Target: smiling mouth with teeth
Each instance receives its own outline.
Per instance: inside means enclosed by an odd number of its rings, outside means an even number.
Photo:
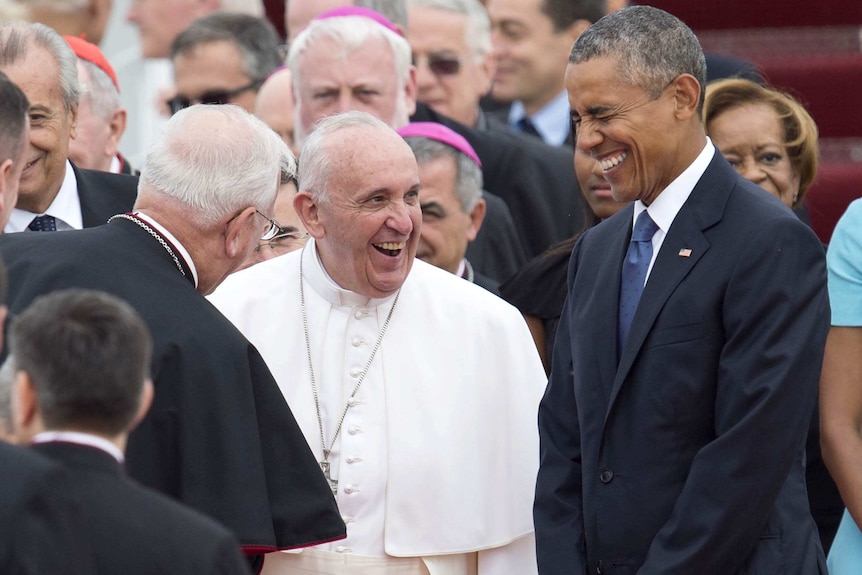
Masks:
[[[406,245],[406,242],[383,242],[385,243],[371,244],[379,251],[387,255],[391,256],[395,256],[399,255]]]
[[[627,152],[625,152],[613,157],[604,159],[599,162],[602,170],[606,172],[616,166],[620,163],[627,158]]]

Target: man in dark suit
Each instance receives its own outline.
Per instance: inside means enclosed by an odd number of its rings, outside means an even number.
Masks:
[[[541,461],[534,511],[540,572],[544,575],[580,573],[721,575],[757,573],[809,574],[826,572],[817,532],[808,507],[804,478],[804,446],[816,393],[829,317],[823,248],[812,232],[774,198],[738,176],[705,137],[700,118],[706,64],[696,37],[680,20],[660,10],[639,5],[604,17],[585,32],[573,46],[566,78],[578,148],[597,158],[617,200],[635,200],[632,205],[584,233],[573,252],[568,275],[568,297],[558,332],[549,385],[540,408]]]
[[[88,546],[81,535],[78,522],[80,509],[69,494],[69,479],[61,466],[29,450],[0,442],[0,572],[5,574],[36,575],[46,574],[83,575],[94,573]]]
[[[262,122],[233,105],[193,106],[174,115],[166,125],[162,140],[149,152],[134,213],[122,214],[106,225],[86,230],[45,234],[5,234],[0,237],[0,250],[10,270],[10,308],[14,316],[40,294],[69,287],[98,289],[118,296],[130,303],[146,321],[154,339],[152,370],[156,394],[151,410],[130,436],[126,456],[130,476],[207,514],[231,529],[250,555],[344,537],[344,527],[330,490],[277,386],[259,354],[225,318],[203,298],[245,261],[260,239],[267,240],[278,226],[268,219],[273,210],[282,161],[295,170],[295,163],[285,144]]]
[[[2,425],[0,447],[0,574],[36,575],[47,573],[69,575],[85,575],[94,572],[89,547],[79,530],[78,516],[80,509],[69,494],[69,479],[62,467],[31,451],[4,443],[10,438],[11,418],[4,408],[2,415]],[[5,267],[0,261],[0,302],[5,302],[7,284]],[[4,397],[2,404],[8,395],[10,381],[3,380],[1,393]],[[5,320],[7,310],[5,304],[0,304],[0,322]],[[6,111],[7,103],[0,99],[0,110]],[[0,332],[0,348],[4,338]],[[0,90],[9,95],[2,86]]]
[[[110,216],[129,210],[134,203],[138,179],[131,176],[88,171],[75,168],[68,159],[69,140],[76,137],[78,107],[81,89],[77,76],[77,59],[69,45],[53,30],[41,24],[18,23],[0,25],[0,70],[22,89],[30,102],[30,144],[25,156],[17,204],[4,228],[6,232],[76,229],[104,224]]]
[[[128,304],[101,291],[71,289],[54,292],[36,299],[13,323],[10,329],[10,358],[16,372],[13,395],[15,434],[22,443],[32,443],[34,450],[64,465],[69,475],[68,491],[80,504],[79,527],[91,544],[97,573],[151,574],[155,573],[240,575],[249,572],[237,541],[224,527],[154,491],[142,487],[125,476],[122,467],[128,433],[145,414],[154,395],[149,373],[152,346],[146,325]]]

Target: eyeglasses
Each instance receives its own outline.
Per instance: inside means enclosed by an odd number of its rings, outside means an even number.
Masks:
[[[449,76],[458,74],[460,72],[461,64],[460,60],[456,57],[443,55],[437,55],[431,54],[425,58],[429,69],[435,76]],[[418,66],[419,59],[414,54],[413,59],[413,65]]]
[[[263,240],[256,246],[255,251],[259,251],[264,247],[268,247],[272,249],[291,248],[297,244],[301,245],[309,236],[308,232],[303,232],[291,226],[287,226],[279,229],[279,233],[268,240]]]
[[[260,241],[267,242],[274,240],[280,235],[286,233],[286,229],[281,226],[278,222],[273,219],[268,217],[256,209],[256,213],[265,219],[270,224],[260,237]]]
[[[196,103],[215,105],[221,105],[229,103],[231,99],[246,91],[252,90],[257,91],[265,80],[263,79],[258,79],[233,90],[212,90],[204,92],[200,97],[194,100],[184,95],[179,94],[167,101],[168,106],[172,115]]]

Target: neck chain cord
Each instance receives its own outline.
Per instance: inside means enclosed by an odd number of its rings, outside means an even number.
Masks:
[[[328,447],[325,438],[319,399],[319,394],[313,369],[306,303],[304,293],[304,276],[303,263],[305,251],[304,245],[300,257],[300,294],[301,310],[310,378],[318,423],[323,454],[323,459],[319,463],[320,467],[332,490],[333,496],[337,494],[338,480],[331,477],[329,457],[342,428],[343,423],[347,413],[353,402],[355,396],[363,382],[369,370],[371,364],[382,342],[400,295],[400,288],[397,293],[369,357],[343,409],[331,441]]]
[[[128,214],[117,214],[108,219],[108,223],[116,219],[125,219],[133,222],[149,233],[152,237],[156,239],[172,258],[177,268],[184,277],[186,275],[184,271],[177,255],[160,234],[159,234],[150,226],[145,222],[135,216]]]

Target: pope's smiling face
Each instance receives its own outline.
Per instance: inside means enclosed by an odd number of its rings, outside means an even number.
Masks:
[[[410,148],[393,130],[376,127],[346,128],[331,145],[330,156],[333,160],[324,196],[316,205],[319,226],[309,230],[318,242],[321,260],[327,272],[342,288],[370,297],[385,297],[394,293],[401,287],[411,269],[419,241],[422,216],[419,203],[419,181],[417,164]]]

